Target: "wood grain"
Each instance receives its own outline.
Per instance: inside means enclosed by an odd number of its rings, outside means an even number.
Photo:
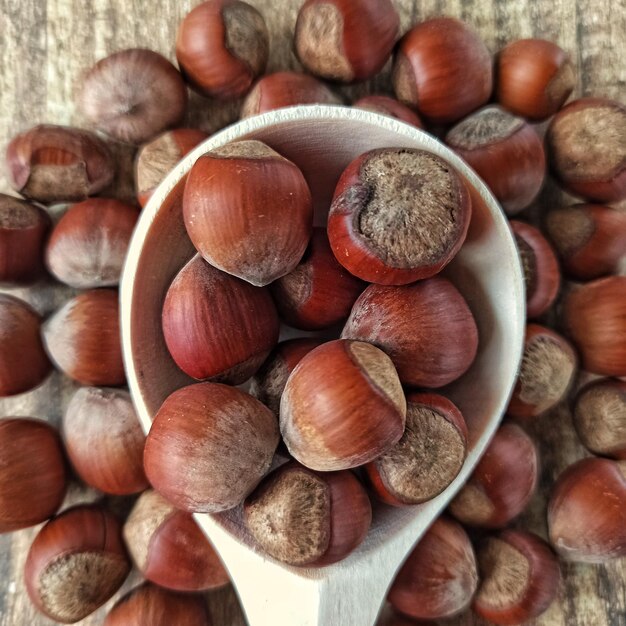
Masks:
[[[12,135],[36,123],[45,122],[86,126],[74,108],[74,95],[83,73],[96,59],[124,47],[150,47],[173,59],[176,24],[197,0],[161,0],[157,3],[141,0],[0,0],[0,150]],[[623,98],[626,91],[626,2],[617,0],[396,0],[403,29],[426,17],[444,14],[460,17],[474,25],[494,52],[509,40],[536,35],[553,40],[570,52],[579,69],[577,94]],[[563,566],[564,582],[558,599],[544,616],[530,624],[538,626],[626,626],[626,559],[603,566]],[[543,460],[542,489],[518,524],[545,535],[545,497],[554,479],[569,463],[585,455],[573,431],[569,409],[564,405],[538,421],[531,429],[539,443]],[[41,626],[52,623],[31,609],[22,580],[23,563],[35,529],[0,537],[0,626]],[[38,390],[0,403],[0,415],[32,415],[58,422],[76,386],[58,374],[53,374]],[[299,67],[290,45],[295,18],[302,0],[248,0],[264,13],[272,36],[270,71]],[[219,104],[192,94],[187,123],[212,132],[237,119],[240,103]],[[8,290],[32,303],[43,314],[49,314],[73,293],[47,280],[30,289]],[[245,623],[231,588],[208,596],[216,626],[240,626]],[[118,144],[114,147],[121,174],[107,193],[123,198],[132,198],[132,149]],[[348,102],[369,92],[389,90],[389,67],[371,82],[340,89]],[[545,208],[568,201],[551,182],[528,213],[536,219]],[[95,499],[99,495],[76,485],[68,496],[68,503]],[[451,622],[460,626],[476,626],[484,623],[469,614]],[[87,626],[101,624],[105,609],[82,622]],[[9,191],[5,178],[0,174],[0,191]],[[125,590],[137,582],[136,574],[125,586]]]

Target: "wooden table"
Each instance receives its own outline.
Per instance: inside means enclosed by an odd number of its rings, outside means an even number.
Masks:
[[[176,26],[195,0],[0,0],[0,147],[2,151],[11,136],[35,123],[83,124],[74,107],[74,93],[82,72],[98,59],[118,49],[129,47],[151,47],[173,59]],[[570,52],[578,70],[577,95],[603,95],[624,100],[626,79],[626,6],[623,0],[396,0],[404,29],[423,18],[443,14],[459,17],[474,25],[493,52],[512,39],[534,36],[552,39]],[[558,599],[544,616],[532,624],[544,626],[626,626],[626,559],[600,567],[564,565],[564,584]],[[584,454],[573,432],[570,413],[564,405],[541,419],[532,429],[539,442],[543,459],[542,489],[518,524],[545,535],[545,494],[560,471]],[[0,537],[0,626],[38,626],[52,623],[35,612],[28,601],[22,579],[23,562],[35,531],[28,530]],[[0,403],[0,415],[34,415],[57,423],[76,386],[56,373],[38,390]],[[269,71],[299,67],[291,49],[291,37],[300,0],[248,0],[263,12],[273,37]],[[188,123],[212,132],[237,119],[238,103],[223,105],[192,95]],[[11,290],[47,315],[73,293],[46,281],[29,290]],[[215,626],[240,626],[245,623],[231,589],[209,595]],[[389,90],[389,69],[369,83],[340,90],[351,100],[373,90]],[[530,215],[565,200],[550,183]],[[127,175],[116,181],[109,193],[122,198],[132,198],[132,182]],[[97,498],[97,494],[76,485],[68,497],[68,502]],[[129,171],[134,153],[128,147],[116,146],[117,157]],[[483,623],[468,614],[453,623],[466,626]],[[101,624],[105,609],[82,622],[87,626]],[[0,191],[8,190],[5,178],[0,178]],[[139,579],[135,574],[125,590]]]

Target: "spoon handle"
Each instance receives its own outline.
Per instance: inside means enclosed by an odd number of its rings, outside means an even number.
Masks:
[[[258,569],[259,578],[255,566],[249,562],[246,573],[235,574],[236,588],[250,626],[374,626],[391,579],[383,579],[379,571],[362,569],[336,570],[328,577],[314,579],[295,576],[287,571],[268,573],[267,564]]]
[[[245,546],[210,516],[198,516],[197,520],[216,548],[229,572],[250,626],[374,626],[388,587],[402,558],[397,554],[374,553],[368,559],[355,561],[349,558],[329,568],[302,570],[281,565]]]

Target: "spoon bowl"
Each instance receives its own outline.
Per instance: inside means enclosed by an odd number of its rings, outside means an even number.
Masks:
[[[432,136],[397,120],[362,110],[331,106],[301,106],[272,112],[244,120],[212,136],[183,159],[156,190],[143,212],[131,243],[121,286],[121,312],[123,349],[129,387],[144,430],[148,433],[152,420],[164,399],[175,389],[193,382],[177,368],[166,347],[161,328],[161,311],[165,294],[173,278],[195,251],[185,231],[182,214],[182,197],[186,175],[198,157],[209,150],[239,139],[262,140],[302,169],[313,194],[316,224],[324,225],[335,185],[343,169],[358,155],[375,148],[404,147],[428,150],[449,162],[468,182],[472,196],[473,214],[466,242],[445,273],[466,298],[476,318],[480,340],[478,355],[468,373],[443,391],[462,410],[469,429],[468,457],[457,479],[438,497],[420,506],[396,508],[375,504],[372,529],[363,544],[343,561],[320,569],[299,569],[279,563],[259,552],[241,525],[239,510],[218,515],[196,515],[197,521],[216,548],[229,571],[251,626],[369,626],[374,624],[394,575],[411,549],[467,479],[498,426],[512,392],[521,359],[525,326],[524,279],[514,240],[499,205],[482,181],[462,160]]]

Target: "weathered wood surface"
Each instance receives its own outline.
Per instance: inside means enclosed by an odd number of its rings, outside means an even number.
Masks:
[[[74,93],[82,72],[103,55],[127,47],[151,47],[173,59],[175,32],[181,18],[197,0],[171,0],[0,0],[0,151],[14,133],[40,122],[83,124],[74,107]],[[570,52],[578,68],[577,95],[592,94],[624,99],[626,92],[626,1],[622,0],[395,0],[405,28],[425,17],[446,14],[465,19],[477,28],[493,52],[513,38],[536,36],[552,39]],[[564,566],[564,583],[558,600],[542,618],[531,623],[541,626],[626,626],[626,559],[603,566]],[[545,535],[545,494],[559,471],[584,454],[574,434],[569,411],[564,405],[539,421],[533,430],[539,441],[543,459],[542,489],[518,524]],[[38,626],[52,623],[34,612],[26,596],[22,576],[23,563],[35,531],[29,530],[0,537],[0,626]],[[76,386],[56,373],[38,390],[13,399],[0,401],[0,415],[34,415],[57,423]],[[248,0],[263,11],[272,35],[270,70],[299,67],[291,49],[291,35],[301,0]],[[188,123],[212,132],[237,119],[238,103],[221,105],[193,95],[191,101]],[[53,311],[72,293],[47,281],[29,290],[12,290],[17,295],[25,298],[43,314]],[[245,623],[231,589],[208,595],[216,626],[240,626]],[[348,99],[389,88],[388,70],[370,83],[342,89]],[[551,183],[530,213],[535,215],[544,207],[565,201]],[[118,179],[109,193],[128,198],[133,194],[129,176]],[[98,495],[77,487],[72,489],[68,502],[94,498]],[[118,146],[119,163],[131,164],[133,154],[128,148]],[[100,624],[106,611],[102,610],[82,623],[88,626]],[[483,623],[467,614],[453,623],[466,626]],[[0,174],[0,191],[8,191],[6,181]],[[125,589],[138,579],[135,575]]]

